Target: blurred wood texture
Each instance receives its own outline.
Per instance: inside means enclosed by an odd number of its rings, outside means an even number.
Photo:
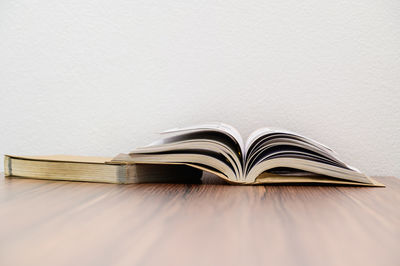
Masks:
[[[205,174],[202,184],[149,184],[119,185],[77,182],[32,180],[0,177],[0,265],[203,265],[400,265],[400,179],[393,177],[375,177],[378,181],[385,184],[387,188],[308,185],[237,186],[225,184],[213,175]]]

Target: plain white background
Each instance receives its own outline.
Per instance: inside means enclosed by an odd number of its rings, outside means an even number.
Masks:
[[[0,119],[0,154],[66,154],[111,156],[148,143],[157,137],[156,133],[164,129],[210,121],[223,121],[234,125],[246,136],[254,129],[264,126],[274,126],[286,128],[314,138],[336,150],[344,160],[371,175],[400,175],[400,1],[320,1],[184,1],[62,0],[58,1],[4,0],[0,2],[0,88],[1,92]]]

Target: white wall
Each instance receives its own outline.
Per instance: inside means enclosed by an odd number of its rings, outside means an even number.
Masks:
[[[271,125],[291,129],[316,139],[336,150],[344,160],[371,175],[400,175],[400,1],[378,1],[374,0],[352,1],[261,1],[136,1],[62,0],[58,1],[4,0],[0,2],[0,90],[1,94],[0,119],[0,154],[47,154],[114,155],[148,143],[156,137],[155,133],[166,128],[208,121],[223,121],[235,125],[245,136],[254,128]]]

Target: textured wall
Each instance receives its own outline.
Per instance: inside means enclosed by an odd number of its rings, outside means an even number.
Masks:
[[[254,128],[271,125],[290,129],[314,138],[336,150],[345,160],[369,174],[400,175],[400,1],[319,1],[125,1],[121,0],[107,1],[89,0],[61,1],[3,0],[0,4],[0,88],[1,96],[0,115],[0,154],[47,154],[114,155],[147,143],[156,137],[155,133],[163,129],[206,121],[223,121],[233,124],[246,136]]]

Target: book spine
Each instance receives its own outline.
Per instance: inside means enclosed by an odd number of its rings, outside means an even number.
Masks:
[[[4,166],[5,176],[11,176],[12,174],[11,158],[7,155],[5,155],[4,158]]]

